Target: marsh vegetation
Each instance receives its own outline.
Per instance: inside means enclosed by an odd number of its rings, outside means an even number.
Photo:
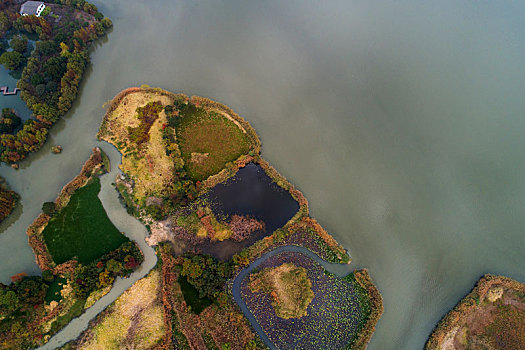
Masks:
[[[427,342],[426,349],[431,350],[450,348],[461,350],[466,349],[495,349],[508,350],[525,348],[525,285],[509,278],[491,275],[485,275],[478,282],[474,289],[463,299],[441,320]]]

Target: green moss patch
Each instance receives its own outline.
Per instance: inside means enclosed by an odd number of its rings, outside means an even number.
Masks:
[[[68,281],[64,278],[56,278],[49,286],[45,298],[46,303],[50,303],[51,301],[55,301],[60,302],[62,299],[61,291],[63,287],[67,282]]]
[[[250,141],[246,134],[235,123],[224,116],[216,112],[208,112],[191,104],[181,106],[177,130],[177,136],[180,148],[185,165],[186,170],[194,180],[203,180],[214,174],[218,173],[225,167],[226,163],[236,160],[240,155],[247,154],[250,150]]]
[[[91,182],[75,191],[66,207],[56,214],[49,222],[43,232],[44,241],[55,263],[60,264],[75,258],[82,264],[86,265],[96,260],[105,254],[116,249],[122,244],[130,240],[122,234],[118,230],[109,219],[98,197],[101,186],[99,178],[95,178]]]

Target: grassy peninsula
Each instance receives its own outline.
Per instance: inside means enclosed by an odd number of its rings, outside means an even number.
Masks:
[[[160,281],[153,284],[162,304],[163,326],[151,324],[157,342],[151,348],[161,349],[168,344],[177,344],[176,348],[241,349],[266,348],[232,298],[233,281],[239,272],[263,254],[279,246],[296,245],[307,248],[327,261],[346,264],[350,262],[349,254],[309,215],[308,202],[299,191],[261,157],[259,138],[249,123],[226,106],[205,98],[175,94],[160,89],[146,87],[125,89],[111,101],[97,136],[114,145],[122,154],[121,174],[115,183],[128,212],[146,224],[151,233],[147,240],[149,244],[157,246],[159,264],[149,277],[160,275]],[[360,349],[365,347],[382,312],[382,299],[366,271],[357,271],[347,280],[326,277],[316,264],[295,265],[294,254],[282,254],[279,264],[254,274],[252,287],[273,298],[274,306],[260,308],[261,315],[271,314],[283,321],[301,320],[311,313],[316,316],[312,321],[326,323],[327,327],[352,327],[352,333],[339,340],[347,348]],[[140,346],[142,340],[138,338],[123,338],[121,333],[149,321],[139,308],[132,308],[139,302],[138,297],[120,298],[107,313],[101,314],[83,336],[65,348],[86,348],[88,344],[112,344],[133,347]],[[122,310],[134,310],[133,314],[126,315],[138,323],[117,325],[113,320]],[[322,311],[324,302],[340,308],[337,319]],[[347,304],[324,298],[331,287],[342,300],[350,298]],[[313,286],[321,291],[318,299]],[[267,212],[267,207],[278,209],[274,212]]]
[[[429,350],[476,349],[497,349],[508,350],[525,348],[525,285],[509,278],[501,276],[485,275],[477,283],[474,289],[451,310],[438,324],[428,340],[425,349]]]

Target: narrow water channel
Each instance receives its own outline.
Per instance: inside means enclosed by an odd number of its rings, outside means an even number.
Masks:
[[[13,108],[20,117],[24,120],[28,119],[32,113],[27,107],[27,106],[20,96],[20,92],[15,95],[5,95],[0,91],[0,110],[4,108]],[[0,65],[0,86],[7,86],[9,92],[12,92],[16,87],[17,80],[10,75],[8,70],[2,65]]]
[[[110,292],[88,309],[80,316],[71,322],[39,349],[54,349],[78,337],[88,326],[90,321],[94,318],[117,298],[135,282],[143,277],[155,266],[157,259],[154,249],[147,245],[144,239],[148,233],[145,227],[136,219],[128,214],[125,208],[121,204],[116,190],[113,184],[116,176],[119,172],[118,167],[121,161],[121,155],[112,145],[100,142],[99,146],[107,154],[110,159],[111,165],[111,171],[101,177],[101,189],[99,197],[110,219],[117,228],[138,244],[144,255],[144,261],[138,269],[127,278],[117,278]]]

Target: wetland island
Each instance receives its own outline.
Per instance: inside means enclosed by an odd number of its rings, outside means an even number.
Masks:
[[[115,146],[122,156],[120,164],[112,164],[102,149],[97,146],[77,177],[64,187],[54,202],[43,203],[42,213],[26,231],[43,277],[14,276],[12,285],[2,287],[2,310],[0,343],[3,348],[34,348],[48,343],[66,349],[266,349],[365,349],[383,310],[382,298],[366,270],[352,271],[349,266],[351,259],[346,250],[310,216],[306,197],[260,156],[261,142],[250,124],[227,107],[206,98],[173,93],[143,86],[124,90],[110,102],[98,134],[99,139]],[[100,177],[116,166],[120,169],[113,183],[127,212],[144,224],[150,235],[145,239],[157,254],[157,263],[101,313],[85,325],[82,335],[56,342],[53,336],[109,292],[116,279],[129,276],[140,266],[149,247],[142,248],[117,229],[108,217],[98,196],[101,186]]]
[[[260,156],[260,139],[250,124],[226,106],[205,98],[188,96],[151,88],[130,88],[120,93],[111,101],[97,137],[114,145],[122,154],[121,174],[115,182],[127,210],[145,224],[151,233],[147,240],[150,245],[156,246],[159,262],[147,278],[157,288],[157,303],[163,311],[163,328],[159,324],[156,333],[159,344],[179,344],[174,348],[229,348],[233,349],[260,348],[365,348],[382,311],[382,299],[366,270],[351,272],[347,267],[345,276],[337,276],[324,266],[341,265],[346,268],[350,262],[349,254],[309,215],[307,199],[298,190]],[[112,320],[119,312],[118,299],[108,313],[100,316],[75,345],[81,347],[111,341],[118,348],[130,340],[124,336],[151,316],[146,313],[136,314],[125,332],[110,332]],[[110,340],[104,334],[115,334]]]

